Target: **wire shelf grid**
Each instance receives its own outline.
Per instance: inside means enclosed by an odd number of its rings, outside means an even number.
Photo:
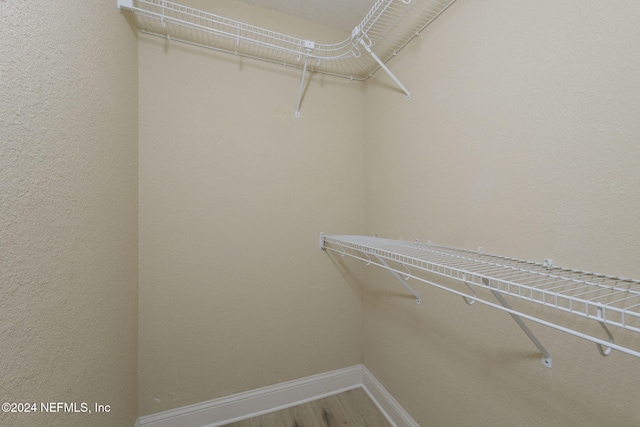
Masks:
[[[418,272],[431,273],[465,283],[468,287],[474,286],[538,304],[599,322],[603,326],[608,325],[640,333],[640,281],[601,274],[564,268],[481,252],[434,245],[429,243],[409,242],[362,236],[323,236],[323,248],[345,255],[351,256],[396,272],[432,284],[429,280],[422,280]],[[474,300],[481,300],[475,294],[467,295],[440,285],[436,286]],[[577,332],[573,334],[607,346],[605,341]],[[615,345],[616,349],[640,357],[640,352]],[[375,261],[379,257],[403,268],[389,267]],[[557,328],[569,332],[564,327]]]
[[[377,0],[371,9],[349,37],[337,43],[318,43],[262,28],[164,0],[118,0],[118,8],[128,10],[137,16],[137,24],[140,32],[219,51],[299,68],[303,68],[309,58],[309,69],[316,72],[357,80],[365,80],[376,72],[380,67],[374,59],[362,53],[360,39],[364,41],[385,62],[396,54],[442,12],[456,0]]]

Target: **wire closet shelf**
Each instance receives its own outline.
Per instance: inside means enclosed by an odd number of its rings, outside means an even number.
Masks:
[[[456,0],[377,0],[363,19],[353,30],[350,36],[336,43],[320,43],[280,33],[164,0],[118,0],[118,8],[136,14],[138,27],[141,32],[207,48],[302,69],[308,66],[311,71],[357,80],[364,80],[375,73],[381,66],[376,57],[383,63],[395,55]],[[362,54],[370,51],[375,52],[374,56]]]
[[[423,243],[384,239],[375,237],[346,235],[320,235],[320,245],[322,249],[361,260],[368,264],[373,264],[388,270],[401,281],[420,303],[420,295],[408,286],[406,280],[410,278],[462,296],[468,304],[479,302],[510,313],[514,319],[521,317],[596,343],[601,354],[605,357],[614,349],[640,358],[640,351],[615,343],[614,338],[608,327],[614,327],[640,334],[640,281],[554,266],[551,260],[538,263],[487,253]],[[504,300],[503,295],[538,304],[599,323],[606,338],[601,338],[514,309]],[[435,282],[429,278],[429,273],[434,277],[449,278],[467,286],[458,289],[454,286]],[[489,290],[499,301],[500,305],[488,300],[477,293],[479,289]],[[550,357],[529,331],[525,331],[541,350],[544,357]]]

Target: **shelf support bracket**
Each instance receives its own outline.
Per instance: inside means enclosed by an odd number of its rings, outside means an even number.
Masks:
[[[542,364],[548,368],[552,368],[552,356],[527,326],[519,316],[510,312],[511,316],[518,325],[525,333],[542,354]],[[513,311],[513,309],[500,292],[492,288],[489,282],[489,278],[482,278],[483,285],[487,287],[503,307]]]
[[[612,351],[612,347],[603,347],[600,343],[596,343],[599,352],[602,356],[606,356],[610,355]],[[600,321],[598,322],[604,331],[607,335],[609,343],[614,344],[614,338],[604,322]],[[603,318],[603,313],[601,308],[597,308],[598,317]]]
[[[402,283],[405,287],[416,299],[416,304],[421,304],[421,298],[418,292],[417,292],[410,287],[398,272],[397,272],[386,263],[383,258],[373,253],[372,253],[380,264],[377,265],[382,266],[391,272],[394,277]],[[319,248],[323,250],[327,249],[326,248],[325,239],[325,233],[321,232],[319,236]],[[370,264],[371,260],[367,254],[363,252],[369,260]]]
[[[383,258],[375,254],[374,255],[376,258],[386,269],[390,271],[395,278],[402,283],[405,288],[416,298],[416,303],[421,305],[421,298],[419,294],[408,285],[406,281],[402,278],[400,274],[393,269],[385,262]]]
[[[310,59],[309,55],[315,47],[315,42],[308,40],[304,40],[304,46],[306,50],[305,62],[304,63],[302,76],[300,85],[299,92],[297,107],[295,113],[295,117],[298,118],[300,117],[300,108],[304,91],[305,79],[308,66],[309,59]]]
[[[302,76],[299,91],[298,101],[295,113],[295,117],[298,118],[300,117],[300,108],[304,91],[304,86],[307,69],[309,59],[308,55],[305,59]]]
[[[391,71],[384,63],[371,49],[370,44],[368,46],[366,42],[361,37],[360,43],[371,56],[378,64],[393,80],[398,86],[406,95],[406,100],[409,101],[410,99],[410,93],[408,90]]]

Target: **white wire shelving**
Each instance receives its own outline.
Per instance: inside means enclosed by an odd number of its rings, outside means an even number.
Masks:
[[[420,303],[420,295],[406,282],[409,278],[461,296],[469,305],[478,302],[508,312],[542,353],[542,363],[551,368],[551,355],[521,320],[526,319],[596,343],[599,352],[605,357],[615,350],[640,358],[639,350],[615,343],[610,326],[640,334],[640,281],[554,266],[552,260],[537,263],[476,251],[439,246],[428,243],[411,242],[364,236],[342,235],[326,235],[320,234],[320,247],[324,250],[351,257],[389,270]],[[573,316],[598,323],[601,327],[603,338],[564,326],[554,321],[534,316],[512,308],[505,296],[548,307]],[[444,282],[436,283],[432,277],[449,278],[465,285],[459,289]],[[497,299],[498,304],[475,292],[481,289],[487,290]]]
[[[172,40],[237,55],[302,69],[303,73],[296,116],[299,116],[301,96],[307,70],[353,80],[366,80],[381,68],[392,78],[409,99],[411,94],[384,64],[392,58],[456,0],[377,0],[359,24],[354,27],[350,37],[336,43],[321,43],[311,40],[298,38],[164,0],[117,0],[118,9],[129,11],[135,15],[139,31]]]

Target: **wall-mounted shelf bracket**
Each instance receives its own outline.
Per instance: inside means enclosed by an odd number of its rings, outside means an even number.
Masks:
[[[500,303],[504,307],[509,310],[509,313],[514,320],[538,349],[542,355],[542,364],[547,367],[552,368],[552,358],[550,354],[547,350],[528,327],[523,321],[521,317],[517,315],[510,305],[502,295],[494,289],[490,289],[491,292]],[[490,284],[487,278],[482,279],[484,285],[490,288]]]
[[[419,300],[419,293],[405,283],[410,278],[462,297],[467,304],[480,303],[510,314],[516,322],[542,354],[542,365],[552,368],[552,356],[522,320],[528,320],[595,343],[601,356],[607,356],[614,350],[640,358],[640,350],[616,343],[610,328],[615,327],[627,333],[640,335],[640,281],[636,280],[558,267],[547,260],[542,264],[481,252],[433,245],[429,243],[410,242],[365,236],[339,235],[326,236],[321,232],[319,246],[324,250],[351,257],[388,270]],[[524,307],[531,302],[557,311],[561,315],[555,320],[546,320],[544,312],[537,316],[512,308],[505,296],[523,301]],[[599,323],[607,338],[582,332],[574,327],[576,318]],[[475,290],[486,290],[498,300],[497,304]],[[467,292],[453,285],[456,281],[467,286]],[[440,283],[433,281],[431,277],[451,279]],[[556,321],[569,322],[572,326],[568,327]]]
[[[411,288],[403,277],[396,271],[389,266],[384,260],[384,259],[374,254],[375,258],[384,266],[388,269],[391,273],[416,299],[416,304],[421,304],[421,298],[418,292]]]
[[[381,265],[391,272],[392,275],[414,296],[417,304],[421,304],[421,298],[418,292],[413,289],[402,276],[398,271],[390,267],[386,261],[382,258],[378,256],[374,253],[371,254],[377,259],[378,263],[375,265]],[[319,248],[323,250],[326,249],[324,240],[325,234],[321,232],[319,239]],[[366,265],[370,265],[373,262],[367,253],[364,253]],[[340,255],[345,256],[347,251],[344,251]],[[410,273],[410,272],[407,268],[407,272]]]
[[[307,71],[309,59],[311,58],[309,56],[315,45],[314,41],[305,40],[304,43],[306,50],[306,57],[305,55],[303,70],[299,90],[298,101],[295,113],[295,117],[298,118],[300,117],[300,110],[302,99],[304,93],[305,79]]]
[[[367,44],[364,40],[364,38],[360,38],[360,43],[375,61],[392,79],[397,85],[406,95],[406,100],[409,101],[411,97],[408,90],[391,71],[381,59],[372,51],[371,47],[371,43]]]
[[[302,98],[304,91],[304,86],[307,69],[309,58],[305,58],[303,70],[301,80],[297,105],[295,113],[295,117],[298,118],[300,117],[300,110],[302,99]]]

